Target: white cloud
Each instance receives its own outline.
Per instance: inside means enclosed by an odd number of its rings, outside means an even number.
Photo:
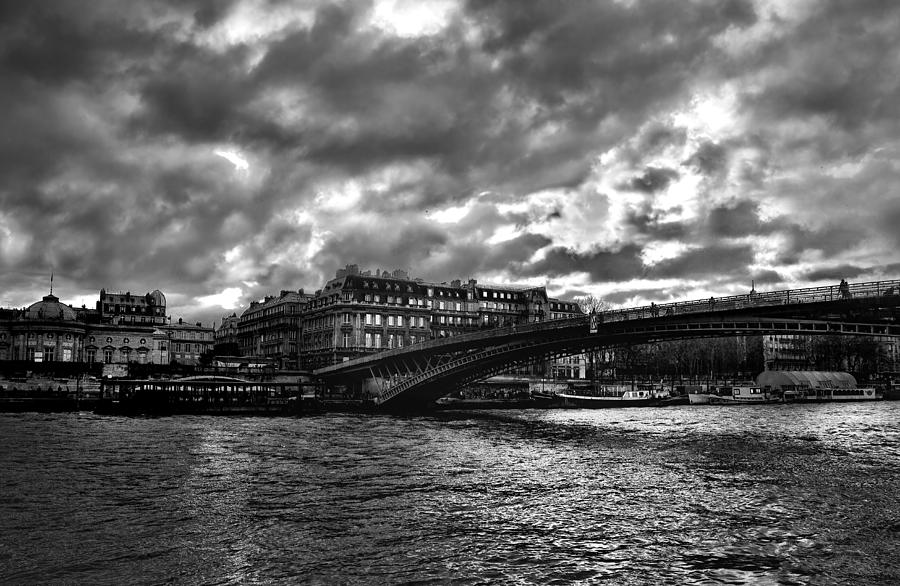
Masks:
[[[214,150],[214,154],[227,160],[234,165],[236,171],[241,171],[245,172],[249,170],[249,162],[242,155],[239,151],[232,149],[227,150],[221,149]]]
[[[445,28],[451,13],[457,5],[456,2],[441,0],[426,2],[419,0],[379,0],[373,10],[372,21],[374,25],[400,37],[409,37],[433,35]]]
[[[202,306],[207,307],[217,306],[227,310],[231,310],[238,307],[243,291],[240,287],[229,287],[216,294],[206,296],[198,297],[197,300]]]

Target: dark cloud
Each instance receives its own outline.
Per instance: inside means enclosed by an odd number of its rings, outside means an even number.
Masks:
[[[752,246],[746,245],[714,244],[691,250],[675,258],[663,260],[649,268],[647,272],[648,276],[655,278],[692,278],[696,279],[727,276],[742,277],[748,274],[750,265],[754,262],[754,251]]]
[[[199,27],[203,29],[207,29],[220,22],[230,11],[235,3],[234,1],[220,0],[200,0],[195,2],[195,8],[193,12],[194,23]],[[178,3],[185,9],[188,3]]]
[[[622,189],[637,191],[645,193],[653,193],[664,190],[668,187],[671,182],[679,177],[678,173],[671,169],[663,169],[650,167],[646,169],[642,175],[634,178],[621,188]]]
[[[6,42],[0,44],[0,68],[23,78],[47,84],[61,84],[73,82],[88,83],[113,80],[115,75],[121,73],[136,60],[149,58],[160,38],[154,31],[133,27],[124,22],[98,17],[91,11],[82,11],[73,4],[59,3],[19,3],[19,8],[0,29],[4,31]]]
[[[710,141],[704,141],[696,151],[688,159],[684,164],[693,166],[703,173],[710,175],[716,175],[726,168],[728,152],[724,146]]]
[[[152,3],[0,2],[0,254],[6,290],[40,295],[46,270],[52,267],[79,292],[110,288],[165,289],[185,312],[202,311],[193,299],[237,286],[248,300],[286,288],[314,288],[350,261],[371,268],[400,268],[436,280],[485,275],[509,280],[547,278],[572,292],[636,279],[701,282],[728,290],[750,278],[773,285],[803,269],[808,279],[870,275],[898,266],[896,193],[900,97],[896,59],[900,8],[889,2],[826,3],[797,8],[793,18],[749,1],[602,3],[580,0],[558,4],[472,1],[458,6],[435,34],[399,36],[372,23],[375,2],[315,2],[307,19],[282,18],[298,5],[269,1],[167,1]],[[715,131],[692,119],[708,97],[731,97],[732,120]],[[660,242],[690,244],[688,253],[645,267],[641,253]],[[234,151],[248,160],[242,171],[213,152]],[[659,290],[642,284],[621,299],[649,297]],[[759,271],[753,260],[763,250],[775,265]],[[693,284],[667,287],[668,295],[691,295]],[[452,221],[440,215],[461,205],[469,213]],[[347,210],[329,201],[355,197],[359,204]]]
[[[776,271],[772,270],[763,270],[761,271],[754,271],[751,275],[752,280],[757,284],[764,285],[768,285],[784,283],[784,277]]]
[[[414,272],[423,265],[422,260],[441,252],[447,244],[448,235],[443,231],[423,221],[407,221],[388,223],[356,221],[342,225],[346,230],[340,237],[328,240],[316,256],[314,263],[320,274],[328,275],[348,263],[358,264],[362,267],[382,267],[386,269],[408,269]]]
[[[558,277],[581,272],[587,273],[592,281],[604,283],[627,280],[640,276],[643,272],[643,264],[641,260],[641,248],[635,245],[626,245],[617,250],[596,250],[583,252],[561,247],[554,247],[548,250],[544,258],[538,262],[522,264],[515,272],[518,277],[548,276]]]
[[[868,268],[852,265],[845,264],[811,271],[804,274],[804,279],[812,282],[827,281],[833,281],[836,283],[843,279],[853,279],[869,272]]]
[[[634,228],[636,234],[659,240],[681,240],[685,238],[692,232],[691,224],[684,222],[660,220],[661,214],[652,212],[646,210],[640,211],[633,210],[627,213],[625,220],[626,224]]]
[[[766,44],[761,52],[742,55],[754,67],[764,72],[763,83],[747,89],[744,104],[764,126],[768,120],[811,120],[818,117],[843,129],[856,129],[886,123],[896,132],[898,116],[897,100],[884,98],[897,94],[896,75],[896,38],[893,32],[900,23],[900,5],[880,0],[872,0],[846,5],[839,3],[824,3],[810,6],[810,13],[790,34]]]
[[[739,237],[751,234],[762,234],[770,230],[760,222],[759,213],[759,204],[753,201],[743,200],[736,202],[730,206],[715,207],[709,211],[708,221],[711,233],[716,237]]]
[[[834,258],[849,251],[853,250],[867,238],[866,231],[857,226],[843,223],[837,220],[833,220],[815,229],[809,229],[794,225],[782,233],[786,241],[785,246],[779,251],[778,262],[787,265],[798,263],[804,253],[814,252],[820,254],[826,258]]]
[[[172,133],[190,141],[228,141],[241,133],[243,124],[249,122],[249,118],[242,110],[244,103],[249,97],[249,89],[239,72],[245,56],[243,48],[238,48],[221,55],[217,55],[194,47],[186,47],[178,51],[172,62],[163,64],[158,71],[148,75],[140,90],[144,108],[131,122],[137,131],[162,134]]]

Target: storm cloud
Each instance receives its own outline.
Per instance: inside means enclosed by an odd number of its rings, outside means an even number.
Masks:
[[[68,303],[95,297],[99,290],[163,291],[170,297],[172,315],[209,322],[279,289],[317,289],[345,263],[378,270],[400,268],[423,278],[547,284],[552,295],[592,294],[625,303],[745,291],[749,276],[769,289],[896,276],[900,126],[900,5],[874,0],[845,3],[783,3],[764,0],[597,2],[444,1],[294,2],[255,0],[127,3],[105,1],[0,3],[0,105],[4,112],[0,145],[0,305],[21,307],[43,296],[52,271],[59,296]],[[209,303],[225,291],[240,291],[228,306]]]

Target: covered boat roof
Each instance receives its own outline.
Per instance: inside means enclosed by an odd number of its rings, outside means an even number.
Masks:
[[[756,381],[758,386],[763,387],[768,386],[772,388],[793,387],[824,388],[855,388],[857,384],[856,379],[847,372],[829,371],[764,371],[757,376]]]

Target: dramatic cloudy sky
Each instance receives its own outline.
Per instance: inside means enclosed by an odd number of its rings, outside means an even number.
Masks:
[[[45,295],[52,270],[56,294],[68,303],[94,305],[100,288],[136,292],[163,289],[173,316],[208,323],[280,289],[317,289],[347,262],[367,268],[402,268],[425,279],[547,284],[551,294],[567,298],[589,292],[618,304],[702,297],[776,288],[900,277],[900,3],[893,0],[685,0],[430,2],[415,0],[316,2],[264,0],[75,1],[0,1],[0,306],[22,307]]]

